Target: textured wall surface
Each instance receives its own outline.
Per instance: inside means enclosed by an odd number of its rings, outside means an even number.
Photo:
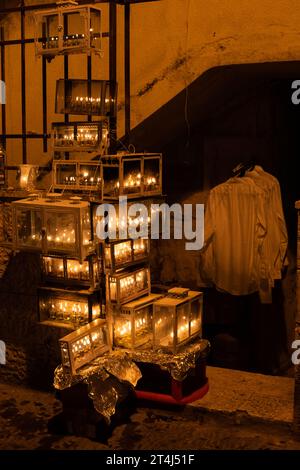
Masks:
[[[198,77],[211,68],[224,65],[296,60],[300,60],[300,39],[299,32],[300,6],[298,0],[283,0],[279,1],[267,0],[223,0],[162,0],[132,6],[131,25],[131,65],[132,127],[136,126],[170,100]],[[34,57],[34,45],[29,43],[26,47],[27,111],[27,131],[42,132],[42,103],[41,60]],[[7,91],[7,131],[12,133],[21,131],[21,113],[20,46],[11,46],[6,49]],[[123,8],[118,6],[118,62],[119,100],[119,138],[124,134],[124,101]],[[55,81],[63,76],[63,57],[58,57],[47,66],[48,74],[48,131],[52,121],[63,120],[63,116],[54,115]],[[18,14],[11,14],[0,21],[4,26],[6,39],[20,39],[20,22]],[[108,42],[103,40],[104,59],[93,58],[93,78],[108,79]],[[32,139],[28,144],[29,163],[47,162],[52,153],[43,154],[42,143]],[[69,78],[86,78],[85,64],[87,59],[83,56],[79,62],[76,56],[70,58]],[[8,143],[8,152],[11,162],[21,162],[21,140]],[[31,15],[27,12],[25,29],[26,37],[33,37],[34,31]],[[107,31],[108,21],[107,6],[102,4],[103,16],[103,31]],[[25,4],[35,4],[36,0],[30,0]]]

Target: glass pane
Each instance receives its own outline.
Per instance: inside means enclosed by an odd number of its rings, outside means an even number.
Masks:
[[[77,139],[78,145],[79,145],[83,147],[89,147],[93,148],[98,146],[99,142],[99,138],[98,125],[79,125],[77,131]]]
[[[123,179],[123,190],[124,194],[137,193],[141,191],[141,160],[123,160],[123,172],[124,170]]]
[[[134,259],[135,260],[137,260],[146,257],[148,254],[148,244],[147,240],[142,239],[138,239],[133,241]]]
[[[173,321],[174,321],[172,312],[169,311],[168,307],[161,306],[157,306],[155,309],[154,319],[155,339],[155,345],[158,346],[170,348],[172,349],[173,347],[174,332],[173,329]]]
[[[80,12],[74,12],[72,13],[66,13],[63,15],[65,28],[64,30],[63,45],[65,47],[84,47],[86,44],[86,39],[85,20],[84,15]]]
[[[119,189],[120,185],[119,180],[119,167],[115,167],[103,166],[103,197],[118,197],[119,193]]]
[[[57,49],[58,47],[58,33],[59,25],[58,14],[46,16],[40,20],[39,27],[39,34],[42,38],[42,50]]]
[[[95,349],[104,348],[107,343],[106,331],[105,329],[100,327],[92,332],[91,335],[91,339],[93,348]]]
[[[123,299],[131,296],[138,290],[137,287],[135,280],[135,275],[133,274],[120,279],[120,299]]]
[[[202,299],[198,299],[191,302],[191,323],[190,325],[191,329],[191,334],[194,334],[201,331],[201,321]]]
[[[89,209],[85,209],[87,210],[84,210],[82,218],[82,235],[83,245],[86,246],[91,244],[91,218]]]
[[[72,351],[74,363],[75,368],[78,368],[85,363],[88,359],[93,357],[93,352],[92,354],[93,347],[91,339],[90,334],[87,334],[87,335],[79,339],[72,344]]]
[[[87,301],[75,301],[56,298],[50,296],[46,296],[45,298],[40,299],[39,306],[40,304],[40,315],[42,320],[46,320],[66,322],[72,323],[76,326],[80,326],[88,323],[88,305]]]
[[[72,148],[74,144],[74,127],[72,126],[56,126],[54,129],[54,143],[55,147],[68,147]]]
[[[52,279],[59,278],[64,278],[64,264],[63,259],[59,258],[47,257],[43,257],[43,264],[44,274],[49,278],[54,278]]]
[[[56,184],[65,186],[72,185],[72,186],[77,184],[76,171],[76,164],[57,164],[56,167]]]
[[[75,114],[92,114],[103,115],[102,108],[103,105],[102,100],[102,89],[101,82],[92,82],[76,80],[71,81],[73,82],[68,82],[68,93],[66,97],[66,107],[69,112]]]
[[[144,161],[144,191],[159,191],[160,187],[160,159],[158,158],[145,158]]]
[[[131,241],[127,241],[125,242],[119,243],[114,245],[113,248],[114,256],[115,260],[115,264],[118,265],[132,261],[132,254]]]
[[[29,209],[17,209],[17,237],[18,245],[21,246],[36,247],[41,248],[42,244],[42,237],[41,233],[42,225],[42,221],[41,212],[37,210]]]
[[[189,304],[185,304],[183,305],[178,307],[177,310],[177,342],[179,343],[189,338]]]
[[[67,260],[67,275],[68,279],[71,279],[81,281],[89,281],[90,277],[89,270],[89,265],[88,261],[84,261],[83,264],[76,260]]]
[[[152,339],[152,306],[148,306],[135,311],[135,334],[134,343],[135,347],[142,346],[140,345],[144,344]]]
[[[69,352],[68,347],[66,343],[62,343],[61,346],[61,352],[62,362],[65,367],[70,367],[71,364],[70,363]]]
[[[144,269],[136,273],[136,290],[143,290],[147,288],[148,288],[148,281],[147,270]]]
[[[100,165],[87,165],[81,164],[79,170],[79,184],[84,187],[97,186],[100,188],[101,179],[100,174]]]
[[[101,48],[101,15],[100,11],[91,10],[90,27],[91,42],[91,46],[96,48],[100,50]]]
[[[46,220],[47,242],[48,249],[71,250],[75,250],[76,242],[76,221],[74,213],[48,211],[46,214]]]
[[[114,326],[114,343],[116,346],[123,347],[131,348],[132,346],[132,336],[131,319],[129,319],[122,317],[118,317],[115,319]]]

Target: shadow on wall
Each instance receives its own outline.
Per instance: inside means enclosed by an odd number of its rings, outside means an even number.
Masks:
[[[297,168],[300,149],[298,126],[300,121],[300,108],[291,103],[291,82],[300,77],[300,62],[286,62],[227,66],[209,70],[189,86],[188,93],[183,91],[132,131],[131,140],[138,150],[163,151],[165,159],[164,167],[165,189],[169,203],[192,201],[196,203],[205,203],[209,190],[232,176],[232,169],[239,163],[252,158],[279,179],[289,235],[289,253],[290,265],[283,281],[275,288],[272,308],[258,308],[257,299],[247,298],[243,300],[224,295],[221,302],[214,302],[220,295],[213,289],[208,289],[206,296],[205,322],[207,335],[215,344],[215,360],[217,364],[274,373],[284,369],[289,365],[288,351],[292,340],[296,307],[295,285],[296,232],[297,234],[295,203],[300,197]],[[197,252],[187,253],[182,240],[161,241],[153,251],[153,271],[157,281],[202,287],[199,271],[199,257]],[[248,331],[253,340],[253,348],[244,340],[243,331]],[[225,326],[220,316],[223,309],[232,323]],[[187,98],[188,107],[187,120],[184,112]]]

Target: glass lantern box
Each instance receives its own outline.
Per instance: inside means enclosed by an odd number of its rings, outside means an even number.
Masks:
[[[102,36],[101,29],[101,11],[95,8],[87,6],[66,6],[58,7],[54,9],[41,11],[34,14],[35,26],[35,46],[36,56],[43,56],[52,57],[63,54],[84,53],[89,55],[93,52],[100,55],[101,51]]]
[[[12,202],[13,212],[14,251],[33,251],[51,255],[63,255],[83,261],[86,257],[94,251],[94,246],[91,240],[91,227],[90,204],[86,201],[67,199],[60,200],[56,197],[39,198],[34,196],[29,198]]]
[[[162,296],[158,294],[151,294],[125,304],[112,315],[113,333],[113,345],[117,347],[123,347],[129,349],[135,349],[147,345],[147,347],[152,346],[153,334],[152,327],[153,303],[159,299]]]
[[[76,375],[81,367],[90,362],[97,357],[111,350],[109,335],[106,321],[102,319],[98,319],[87,325],[82,327],[59,340],[62,360],[62,365],[65,373],[69,375]]]
[[[144,267],[135,270],[125,271],[113,274],[107,274],[106,278],[107,286],[106,291],[108,296],[107,301],[118,304],[123,304],[129,301],[137,298],[145,294],[149,294],[151,289],[150,280],[150,271],[148,267]]]
[[[103,151],[108,149],[108,120],[103,120],[98,122],[92,122],[52,123],[52,134],[53,150],[61,152],[95,152],[106,153]]]
[[[59,289],[51,287],[39,287],[38,292],[39,318],[40,322],[47,325],[58,326],[63,326],[74,329],[91,322],[101,316],[101,291]]]
[[[194,291],[182,292],[171,291],[167,295],[154,303],[153,310],[153,340],[154,348],[169,352],[176,353],[180,347],[192,340],[195,336],[200,336],[202,332],[203,293]]]
[[[114,272],[119,269],[129,266],[138,262],[146,261],[149,256],[149,239],[136,239],[134,240],[130,239],[128,240],[122,240],[105,243],[103,244],[105,269]]]
[[[38,165],[26,164],[22,164],[18,166],[18,168],[16,177],[17,181],[17,189],[19,189],[30,192],[33,191],[36,187],[37,178],[39,174],[39,167]]]
[[[102,200],[113,200],[118,198],[123,195],[129,198],[134,198],[153,195],[162,195],[162,154],[119,154],[121,155],[101,156],[102,168]]]
[[[97,255],[90,255],[86,260],[81,263],[80,261],[74,259],[70,259],[66,257],[42,256],[42,270],[43,280],[54,284],[73,285],[87,286],[95,288],[95,287],[99,286],[100,280],[100,263]]]
[[[89,115],[104,116],[114,115],[116,110],[117,89],[117,85],[112,82],[105,80],[92,80],[70,79],[65,80],[59,79],[56,86],[56,104],[55,106],[57,115],[58,114]]]
[[[56,190],[87,191],[101,191],[101,174],[100,165],[97,161],[83,162],[75,160],[53,161],[53,189]]]

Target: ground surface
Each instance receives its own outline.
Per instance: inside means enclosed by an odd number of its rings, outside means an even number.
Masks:
[[[188,450],[203,449],[207,450],[216,449],[300,449],[300,441],[295,440],[290,423],[291,379],[284,379],[277,384],[276,379],[270,377],[270,388],[268,392],[263,376],[256,377],[252,374],[239,376],[239,372],[213,368],[209,370],[211,385],[211,391],[201,406],[197,403],[183,410],[169,410],[154,408],[138,407],[127,422],[115,428],[111,437],[104,443],[94,441],[90,439],[68,435],[61,435],[48,431],[48,420],[61,412],[61,405],[52,394],[4,384],[0,384],[0,449],[46,449],[141,450],[147,449],[160,450],[177,449]],[[261,408],[263,420],[255,418]],[[233,384],[228,396],[228,379]],[[260,401],[258,401],[258,389],[262,389]],[[282,415],[273,415],[276,407]],[[213,375],[220,378],[213,379]],[[286,408],[285,414],[282,408]],[[280,394],[281,385],[283,389]]]

